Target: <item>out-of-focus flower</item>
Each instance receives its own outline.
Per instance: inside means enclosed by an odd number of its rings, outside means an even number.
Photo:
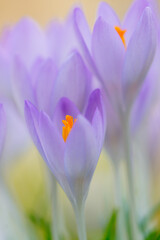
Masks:
[[[91,34],[83,13],[80,9],[74,9],[75,30],[83,51],[84,56],[93,72],[102,85],[107,97],[106,98],[107,105],[109,130],[107,135],[109,148],[114,155],[117,150],[122,151],[122,137],[123,133],[122,126],[122,118],[123,111],[127,112],[130,111],[135,100],[138,95],[143,82],[148,72],[154,56],[156,47],[156,33],[155,18],[152,11],[153,7],[150,2],[144,0],[140,1],[136,1],[131,8],[122,24],[112,9],[105,3],[101,3],[98,12],[98,18],[95,24],[92,35]]]
[[[37,108],[44,111],[51,116],[53,116],[54,109],[58,101],[62,97],[67,97],[74,102],[81,111],[84,109],[87,98],[89,94],[90,88],[89,90],[90,75],[80,55],[77,51],[73,51],[69,57],[62,65],[58,71],[56,65],[52,59],[45,59],[47,60],[38,59],[31,70],[29,72],[20,59],[16,59],[14,71],[14,90],[15,98],[17,98],[17,104],[19,104],[22,112],[24,105],[24,100],[27,99],[34,103]]]
[[[43,158],[72,203],[74,209],[78,209],[77,212],[82,211],[88,192],[91,179],[97,164],[98,159],[102,148],[105,134],[105,117],[100,89],[96,89],[91,93],[86,110],[85,116],[82,116],[73,102],[66,98],[61,98],[56,107],[53,118],[52,120],[43,112],[39,112],[28,100],[25,105],[25,113],[27,124],[33,140]]]
[[[33,20],[27,17],[20,20],[16,25],[6,28],[2,34],[0,41],[0,79],[1,83],[0,88],[0,98],[5,105],[6,110],[8,117],[8,124],[7,139],[5,147],[5,153],[3,157],[4,160],[17,158],[17,155],[26,150],[30,145],[30,139],[26,130],[23,118],[24,104],[24,100],[27,99],[34,103],[37,108],[44,111],[51,116],[53,115],[54,109],[59,99],[64,96],[69,98],[74,101],[77,106],[81,111],[83,110],[90,91],[89,87],[90,75],[78,51],[77,43],[73,27],[73,14],[71,14],[64,23],[53,20],[44,30]],[[13,125],[17,125],[21,128],[20,133],[22,134],[15,134],[16,129]]]

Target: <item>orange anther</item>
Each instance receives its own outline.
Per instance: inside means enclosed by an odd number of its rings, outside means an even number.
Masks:
[[[115,29],[119,35],[124,45],[124,46],[126,50],[126,44],[124,35],[126,32],[126,30],[122,30],[120,27],[116,26],[115,25]]]
[[[62,128],[62,136],[65,142],[66,142],[68,136],[73,126],[76,121],[76,120],[75,118],[73,122],[73,117],[69,115],[66,115],[66,120],[62,120],[62,122],[64,125]]]

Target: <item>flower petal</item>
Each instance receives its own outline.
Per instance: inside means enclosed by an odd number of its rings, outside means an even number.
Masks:
[[[5,113],[3,107],[2,103],[1,105],[0,103],[0,155],[1,153],[3,148],[4,142],[6,131],[6,118]]]
[[[38,132],[39,119],[40,115],[38,111],[31,102],[27,101],[25,101],[25,117],[28,128],[33,141],[38,150],[43,158],[44,159],[46,159],[45,152],[44,154],[43,148],[40,141],[39,137]]]
[[[70,115],[71,116],[75,119],[76,119],[79,113],[79,110],[78,109],[72,101],[67,98],[64,97],[60,99],[56,106],[55,111],[53,117],[53,119],[54,123],[60,134],[62,134],[62,129],[63,125],[62,120],[65,120],[66,116],[66,115]]]
[[[48,114],[51,115],[52,112],[53,114],[53,108],[50,103],[51,99],[51,94],[53,93],[53,89],[55,78],[56,78],[57,70],[55,65],[51,59],[46,59],[48,60],[44,60],[42,64],[40,64],[40,68],[37,73],[34,80],[35,82],[34,88],[35,92],[35,98],[36,104],[38,107],[40,109],[44,111]]]
[[[88,191],[89,185],[97,163],[98,159],[98,151],[97,144],[92,126],[90,124],[85,118],[80,115],[79,116],[70,133],[66,142],[65,158],[64,162],[65,166],[65,171],[73,196],[75,196],[76,201],[82,201],[86,198]]]
[[[11,35],[10,36],[9,50],[13,57],[17,55],[21,58],[26,65],[27,67],[31,67],[36,58],[36,57],[40,56],[44,57],[47,55],[46,42],[45,37],[42,31],[35,21],[29,18],[22,18],[16,25],[12,31]]]
[[[145,9],[140,21],[135,32],[133,34],[130,40],[127,50],[125,58],[125,63],[124,61],[122,80],[123,90],[125,101],[129,106],[135,97],[148,71],[153,59],[155,53],[156,45],[156,40],[157,40],[156,36],[155,27],[154,23],[151,9],[149,7],[145,8]]]
[[[121,24],[119,19],[117,15],[111,7],[105,2],[101,2],[98,9],[98,17],[102,17],[105,21],[113,26],[120,26]]]
[[[155,5],[154,0],[153,1],[143,0],[138,0],[134,1],[126,15],[124,19],[123,26],[123,28],[127,30],[125,36],[127,43],[135,30],[138,23],[143,13],[144,9],[148,6],[155,8],[155,7],[152,6]]]
[[[81,111],[84,107],[85,101],[87,96],[88,90],[89,74],[79,53],[78,52],[74,52],[67,62],[61,68],[57,78],[55,82],[54,89],[53,98],[54,96],[53,104],[53,108],[54,108],[56,104],[61,97],[66,97],[73,101]]]
[[[46,158],[46,162],[52,172],[57,179],[59,180],[59,175],[64,174],[64,152],[65,144],[62,137],[59,133],[54,124],[47,115],[43,112],[41,112],[40,115],[38,131],[39,136]]]
[[[31,76],[30,75],[22,61],[18,58],[20,57],[16,57],[14,60],[14,64],[13,75],[12,85],[14,97],[19,108],[20,108],[21,112],[23,112],[24,105],[24,101],[25,99],[29,100],[34,103],[35,103],[34,100],[32,84]]]
[[[101,94],[100,89],[95,89],[91,94],[89,98],[88,104],[85,115],[86,117],[90,122],[95,131],[95,135],[97,142],[97,144],[99,148],[99,152],[101,152],[101,148],[102,150],[105,135],[106,125],[106,115],[104,109],[104,105],[103,103]]]
[[[113,90],[114,92],[114,98],[116,94],[119,98],[120,93],[121,83],[121,74],[123,59],[124,59],[125,49],[121,39],[120,38],[114,27],[107,23],[100,17],[96,22],[94,27],[92,39],[92,47],[93,55],[96,66],[99,71],[101,76],[102,76],[103,82],[110,95],[112,96]]]

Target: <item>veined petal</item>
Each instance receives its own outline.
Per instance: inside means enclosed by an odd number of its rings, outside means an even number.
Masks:
[[[117,89],[119,93],[120,89],[121,81],[120,82],[121,76],[121,72],[123,60],[124,59],[125,49],[121,39],[116,31],[114,27],[107,23],[100,17],[96,22],[94,27],[92,39],[92,48],[94,60],[97,67],[103,80],[104,84],[110,93],[114,92],[113,91],[113,87],[117,92]]]
[[[93,127],[95,132],[95,138],[96,138],[99,149],[99,152],[101,152],[101,148],[102,150],[105,135],[106,125],[106,115],[104,110],[104,106],[101,94],[100,89],[95,89],[91,94],[89,98],[88,104],[85,115],[88,120],[89,120]]]
[[[78,109],[72,101],[67,98],[64,97],[60,99],[56,106],[55,111],[53,117],[53,119],[54,123],[60,134],[62,133],[62,125],[63,127],[62,119],[63,121],[66,117],[66,115],[70,115],[71,116],[75,119],[76,119],[79,113],[79,110]]]
[[[45,152],[44,154],[43,148],[41,142],[39,138],[38,131],[39,119],[40,115],[38,110],[34,106],[31,102],[27,101],[25,101],[25,117],[27,125],[28,128],[33,141],[38,150],[43,158],[44,159],[46,159]]]
[[[64,174],[64,152],[65,144],[62,137],[59,133],[54,124],[48,116],[43,112],[40,113],[38,132],[39,136],[46,158],[46,162],[50,169],[58,180],[60,181],[58,174],[59,175]]]
[[[130,40],[128,45],[126,54],[123,69],[122,81],[123,91],[124,97],[126,104],[130,105],[135,97],[148,71],[153,59],[155,53],[157,38],[151,9],[148,7],[146,8],[145,8],[144,12],[138,25]]]
[[[80,55],[78,52],[74,52],[67,62],[61,68],[57,78],[55,82],[54,88],[53,99],[54,97],[53,103],[53,108],[61,97],[66,97],[73,101],[77,106],[80,110],[82,110],[84,106],[88,91],[88,86],[89,76],[88,72]]]
[[[6,131],[6,118],[5,113],[3,107],[2,103],[1,105],[0,103],[0,155],[1,153],[3,148],[4,142]]]
[[[72,193],[75,197],[76,201],[80,201],[80,202],[86,198],[88,192],[88,188],[98,160],[98,149],[97,144],[92,126],[90,124],[85,118],[80,115],[79,116],[70,133],[66,142],[66,146],[64,162],[65,166],[65,173],[67,177],[70,187]]]
[[[111,7],[105,2],[101,2],[98,9],[98,17],[102,17],[106,22],[110,24],[114,27],[115,26],[120,26],[121,24],[119,19],[117,15]]]
[[[53,108],[50,103],[51,99],[51,94],[53,93],[53,89],[54,83],[56,77],[57,71],[56,67],[54,63],[51,59],[46,59],[48,60],[43,61],[43,64],[40,64],[40,68],[35,77],[37,79],[33,80],[35,81],[34,89],[36,105],[41,109],[47,113],[47,114],[51,115],[52,112],[53,114]]]

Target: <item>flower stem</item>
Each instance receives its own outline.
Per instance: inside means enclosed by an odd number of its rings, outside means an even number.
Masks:
[[[113,161],[114,167],[115,183],[115,203],[116,209],[118,209],[119,210],[117,224],[117,238],[115,239],[122,240],[127,240],[127,234],[125,228],[125,222],[124,215],[122,209],[122,199],[121,188],[122,190],[121,183],[120,170],[119,165],[120,165],[118,161]]]
[[[133,240],[137,240],[141,239],[140,234],[140,232],[138,228],[138,223],[136,216],[135,197],[134,190],[133,173],[132,162],[131,151],[130,134],[129,125],[129,121],[128,117],[125,118],[123,122],[124,123],[123,127],[124,135],[124,151],[126,163],[127,171],[128,184],[129,198],[129,212],[130,230],[131,234],[130,235],[130,239]]]
[[[77,225],[77,228],[79,240],[87,240],[86,231],[85,220],[84,207],[84,203],[81,207],[77,206],[75,206],[73,207],[75,212],[76,221]]]
[[[52,239],[57,240],[59,239],[58,232],[59,232],[58,225],[58,198],[57,183],[56,179],[52,176],[52,215],[53,213],[52,218]]]

